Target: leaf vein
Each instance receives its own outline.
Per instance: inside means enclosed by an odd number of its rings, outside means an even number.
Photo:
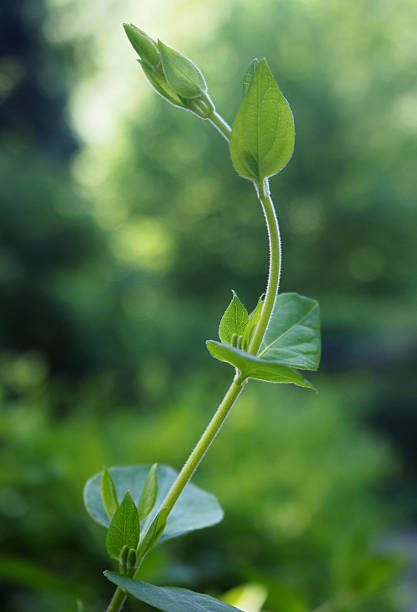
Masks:
[[[313,305],[311,309],[302,317],[292,325],[284,332],[268,345],[266,345],[264,349],[260,352],[258,356],[260,357],[267,351],[276,343],[288,334],[294,327],[298,326],[307,327],[301,323],[311,314],[316,307],[316,305]]]

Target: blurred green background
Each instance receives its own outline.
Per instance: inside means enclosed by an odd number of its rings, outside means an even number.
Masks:
[[[89,520],[82,506],[83,482],[103,466],[158,461],[179,468],[210,417],[233,372],[209,357],[203,340],[216,337],[218,321],[234,287],[250,309],[265,288],[267,261],[266,239],[262,216],[249,183],[234,174],[224,140],[206,123],[161,101],[147,86],[120,23],[130,21],[192,57],[204,72],[219,112],[231,122],[241,100],[241,79],[252,56],[266,57],[294,111],[297,133],[296,152],[289,166],[271,182],[284,238],[282,290],[298,292],[320,300],[323,323],[323,362],[313,379],[319,394],[284,386],[250,384],[193,481],[216,494],[227,513],[222,524],[162,547],[145,564],[143,578],[167,584],[178,584],[217,595],[243,584],[254,583],[268,595],[264,609],[273,612],[388,612],[417,610],[416,530],[417,448],[416,444],[417,286],[416,280],[417,174],[416,3],[412,0],[267,0],[191,1],[177,0],[16,0],[2,3],[0,26],[0,437],[0,572],[2,609],[12,612],[102,610],[112,591],[101,572],[111,566],[105,555],[103,531]],[[150,609],[132,601],[129,610]]]

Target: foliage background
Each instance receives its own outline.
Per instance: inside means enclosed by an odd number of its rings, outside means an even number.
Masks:
[[[2,5],[0,25],[0,364],[0,518],[2,608],[11,612],[69,610],[102,610],[112,590],[100,573],[110,565],[104,554],[103,532],[90,522],[82,506],[82,485],[102,465],[157,461],[180,466],[220,398],[232,371],[208,358],[203,340],[216,337],[217,323],[234,287],[250,308],[264,288],[267,262],[264,224],[249,184],[233,174],[225,142],[205,123],[166,104],[149,91],[119,24],[130,21],[189,54],[204,71],[219,111],[231,122],[241,100],[241,78],[252,56],[266,56],[295,113],[297,133],[296,153],[289,167],[272,182],[284,236],[283,288],[320,299],[323,323],[323,366],[313,380],[321,392],[316,395],[293,388],[251,384],[194,480],[218,495],[227,515],[222,525],[170,544],[149,559],[143,575],[158,582],[185,585],[217,595],[244,583],[258,583],[269,593],[265,608],[273,612],[358,612],[414,610],[416,603],[412,544],[416,514],[415,371],[417,358],[416,205],[417,105],[415,75],[415,2],[317,0],[145,1],[16,0]],[[130,610],[146,609],[133,601]]]

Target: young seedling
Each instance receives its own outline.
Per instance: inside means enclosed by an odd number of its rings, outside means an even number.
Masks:
[[[290,383],[309,389],[314,388],[299,370],[317,370],[320,358],[320,324],[318,302],[295,293],[278,294],[281,269],[281,241],[278,221],[269,189],[269,178],[282,170],[293,155],[295,135],[293,115],[271,72],[266,59],[253,59],[243,79],[243,100],[231,128],[217,112],[209,94],[204,76],[191,60],[161,41],[156,41],[135,26],[124,24],[126,34],[139,56],[138,60],[149,83],[157,93],[174,106],[188,110],[213,125],[229,144],[232,163],[238,174],[252,182],[266,221],[270,256],[267,288],[250,315],[235,292],[219,324],[219,341],[207,340],[207,347],[212,356],[233,366],[236,375],[210,422],[179,473],[168,466],[130,466],[105,469],[87,482],[84,493],[87,510],[95,520],[107,528],[106,546],[109,556],[119,560],[119,572],[103,572],[117,587],[106,612],[120,612],[128,595],[166,612],[225,612],[238,609],[211,597],[184,589],[154,586],[137,579],[142,561],[155,545],[193,530],[216,524],[222,519],[223,513],[215,497],[190,483],[191,478],[249,379],[278,383]]]

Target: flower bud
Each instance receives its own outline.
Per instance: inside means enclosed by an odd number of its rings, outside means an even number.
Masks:
[[[141,65],[145,75],[149,83],[154,90],[165,99],[172,104],[182,108],[186,108],[183,102],[180,98],[167,82],[163,74],[159,73],[158,71],[154,70],[142,61],[138,60]]]
[[[214,104],[208,94],[206,82],[203,75],[194,63],[178,51],[158,40],[158,44],[144,32],[132,24],[124,24],[125,31],[132,45],[140,57],[139,62],[151,87],[166,100],[175,106],[189,110],[201,118],[206,119],[210,118],[215,110]]]
[[[128,560],[129,548],[127,545],[124,545],[121,550],[120,553],[119,559],[120,569],[121,573],[124,574],[126,570],[127,560]]]
[[[131,548],[128,553],[126,565],[126,568],[128,575],[131,575],[135,568],[137,557],[136,550]]]
[[[160,66],[161,60],[159,51],[156,42],[144,32],[132,24],[123,24],[124,29],[131,43],[143,62],[144,62],[152,68],[156,70]]]
[[[203,75],[194,63],[178,51],[158,40],[158,47],[161,59],[163,72],[169,85],[174,89],[179,96],[186,98],[193,98],[198,97],[207,92],[207,86]]]

